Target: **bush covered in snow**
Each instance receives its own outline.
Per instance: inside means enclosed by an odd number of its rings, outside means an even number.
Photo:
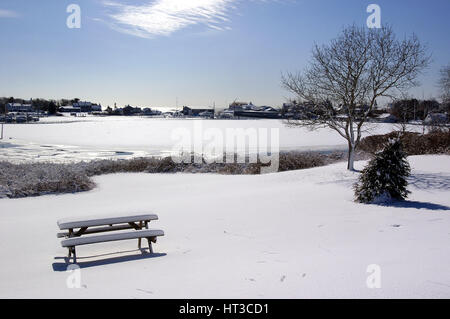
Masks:
[[[399,139],[391,139],[385,146],[384,150],[376,154],[375,158],[371,160],[360,176],[358,181],[354,186],[356,201],[363,203],[379,203],[388,202],[392,200],[404,200],[408,195],[407,185],[408,185],[407,179],[410,174],[410,167],[406,157],[406,153],[402,150],[402,145]]]
[[[393,132],[383,135],[374,135],[363,138],[359,146],[359,150],[373,154],[381,151],[389,139],[396,138],[399,136],[403,146],[404,151],[409,155],[441,154],[450,154],[450,131],[446,130],[440,130],[438,131],[433,131],[427,134],[422,135],[422,134],[410,132],[404,132],[400,134],[399,132]]]
[[[6,162],[0,162],[0,198],[5,197],[17,198],[21,197],[34,196],[52,193],[69,193],[83,191],[91,190],[95,185],[83,170],[80,170],[76,165],[68,164],[54,164],[44,163],[22,164],[13,164]]]
[[[280,154],[279,165],[279,172],[304,169],[316,167],[323,166],[339,161],[343,161],[346,160],[346,153],[342,152],[337,152],[328,154],[324,154],[316,152],[288,152]]]

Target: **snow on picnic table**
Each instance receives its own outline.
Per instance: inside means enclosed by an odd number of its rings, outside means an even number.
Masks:
[[[351,186],[358,174],[345,171],[345,163],[306,170],[255,176],[237,176],[172,174],[117,174],[95,177],[98,188],[86,193],[46,196],[34,198],[0,200],[0,226],[2,230],[0,280],[0,297],[113,298],[341,298],[450,298],[450,156],[416,156],[409,159],[413,169],[410,188],[412,193],[408,202],[389,207],[353,203]],[[56,237],[56,221],[61,218],[147,210],[159,215],[159,221],[150,223],[150,228],[163,229],[166,235],[154,245],[155,255],[140,255],[135,241],[129,241],[82,246],[78,250],[82,289],[70,289],[65,285],[68,277],[63,257],[67,254]],[[367,289],[367,266],[377,263],[381,268],[381,289]],[[359,161],[356,168],[360,168],[365,164]]]

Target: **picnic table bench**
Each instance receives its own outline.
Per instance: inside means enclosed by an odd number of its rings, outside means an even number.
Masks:
[[[62,247],[68,248],[68,255],[69,261],[72,255],[75,264],[76,262],[76,246],[115,241],[138,239],[138,248],[141,249],[141,239],[147,239],[150,253],[153,253],[152,242],[156,244],[157,237],[164,236],[163,230],[154,230],[148,229],[148,225],[151,221],[158,220],[158,216],[154,214],[141,214],[139,215],[117,216],[108,216],[81,218],[72,218],[59,220],[57,224],[60,230],[65,232],[56,233],[58,238],[64,238],[61,242]],[[86,235],[97,234],[107,232],[112,232],[114,233],[91,236],[84,236]],[[129,229],[133,229],[133,231],[123,232]]]

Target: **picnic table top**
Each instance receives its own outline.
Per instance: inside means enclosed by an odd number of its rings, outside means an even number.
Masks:
[[[121,215],[93,216],[89,216],[69,218],[62,219],[57,221],[57,224],[60,230],[64,230],[77,228],[110,225],[126,223],[130,223],[142,221],[146,221],[157,220],[158,216],[154,214],[133,214],[125,215]]]

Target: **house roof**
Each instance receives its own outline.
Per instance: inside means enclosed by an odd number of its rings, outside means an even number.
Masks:
[[[31,104],[14,103],[7,103],[7,106],[20,107],[31,107]]]
[[[184,106],[184,108],[188,108],[192,110],[211,110],[215,109],[213,107],[209,107],[195,106]]]

